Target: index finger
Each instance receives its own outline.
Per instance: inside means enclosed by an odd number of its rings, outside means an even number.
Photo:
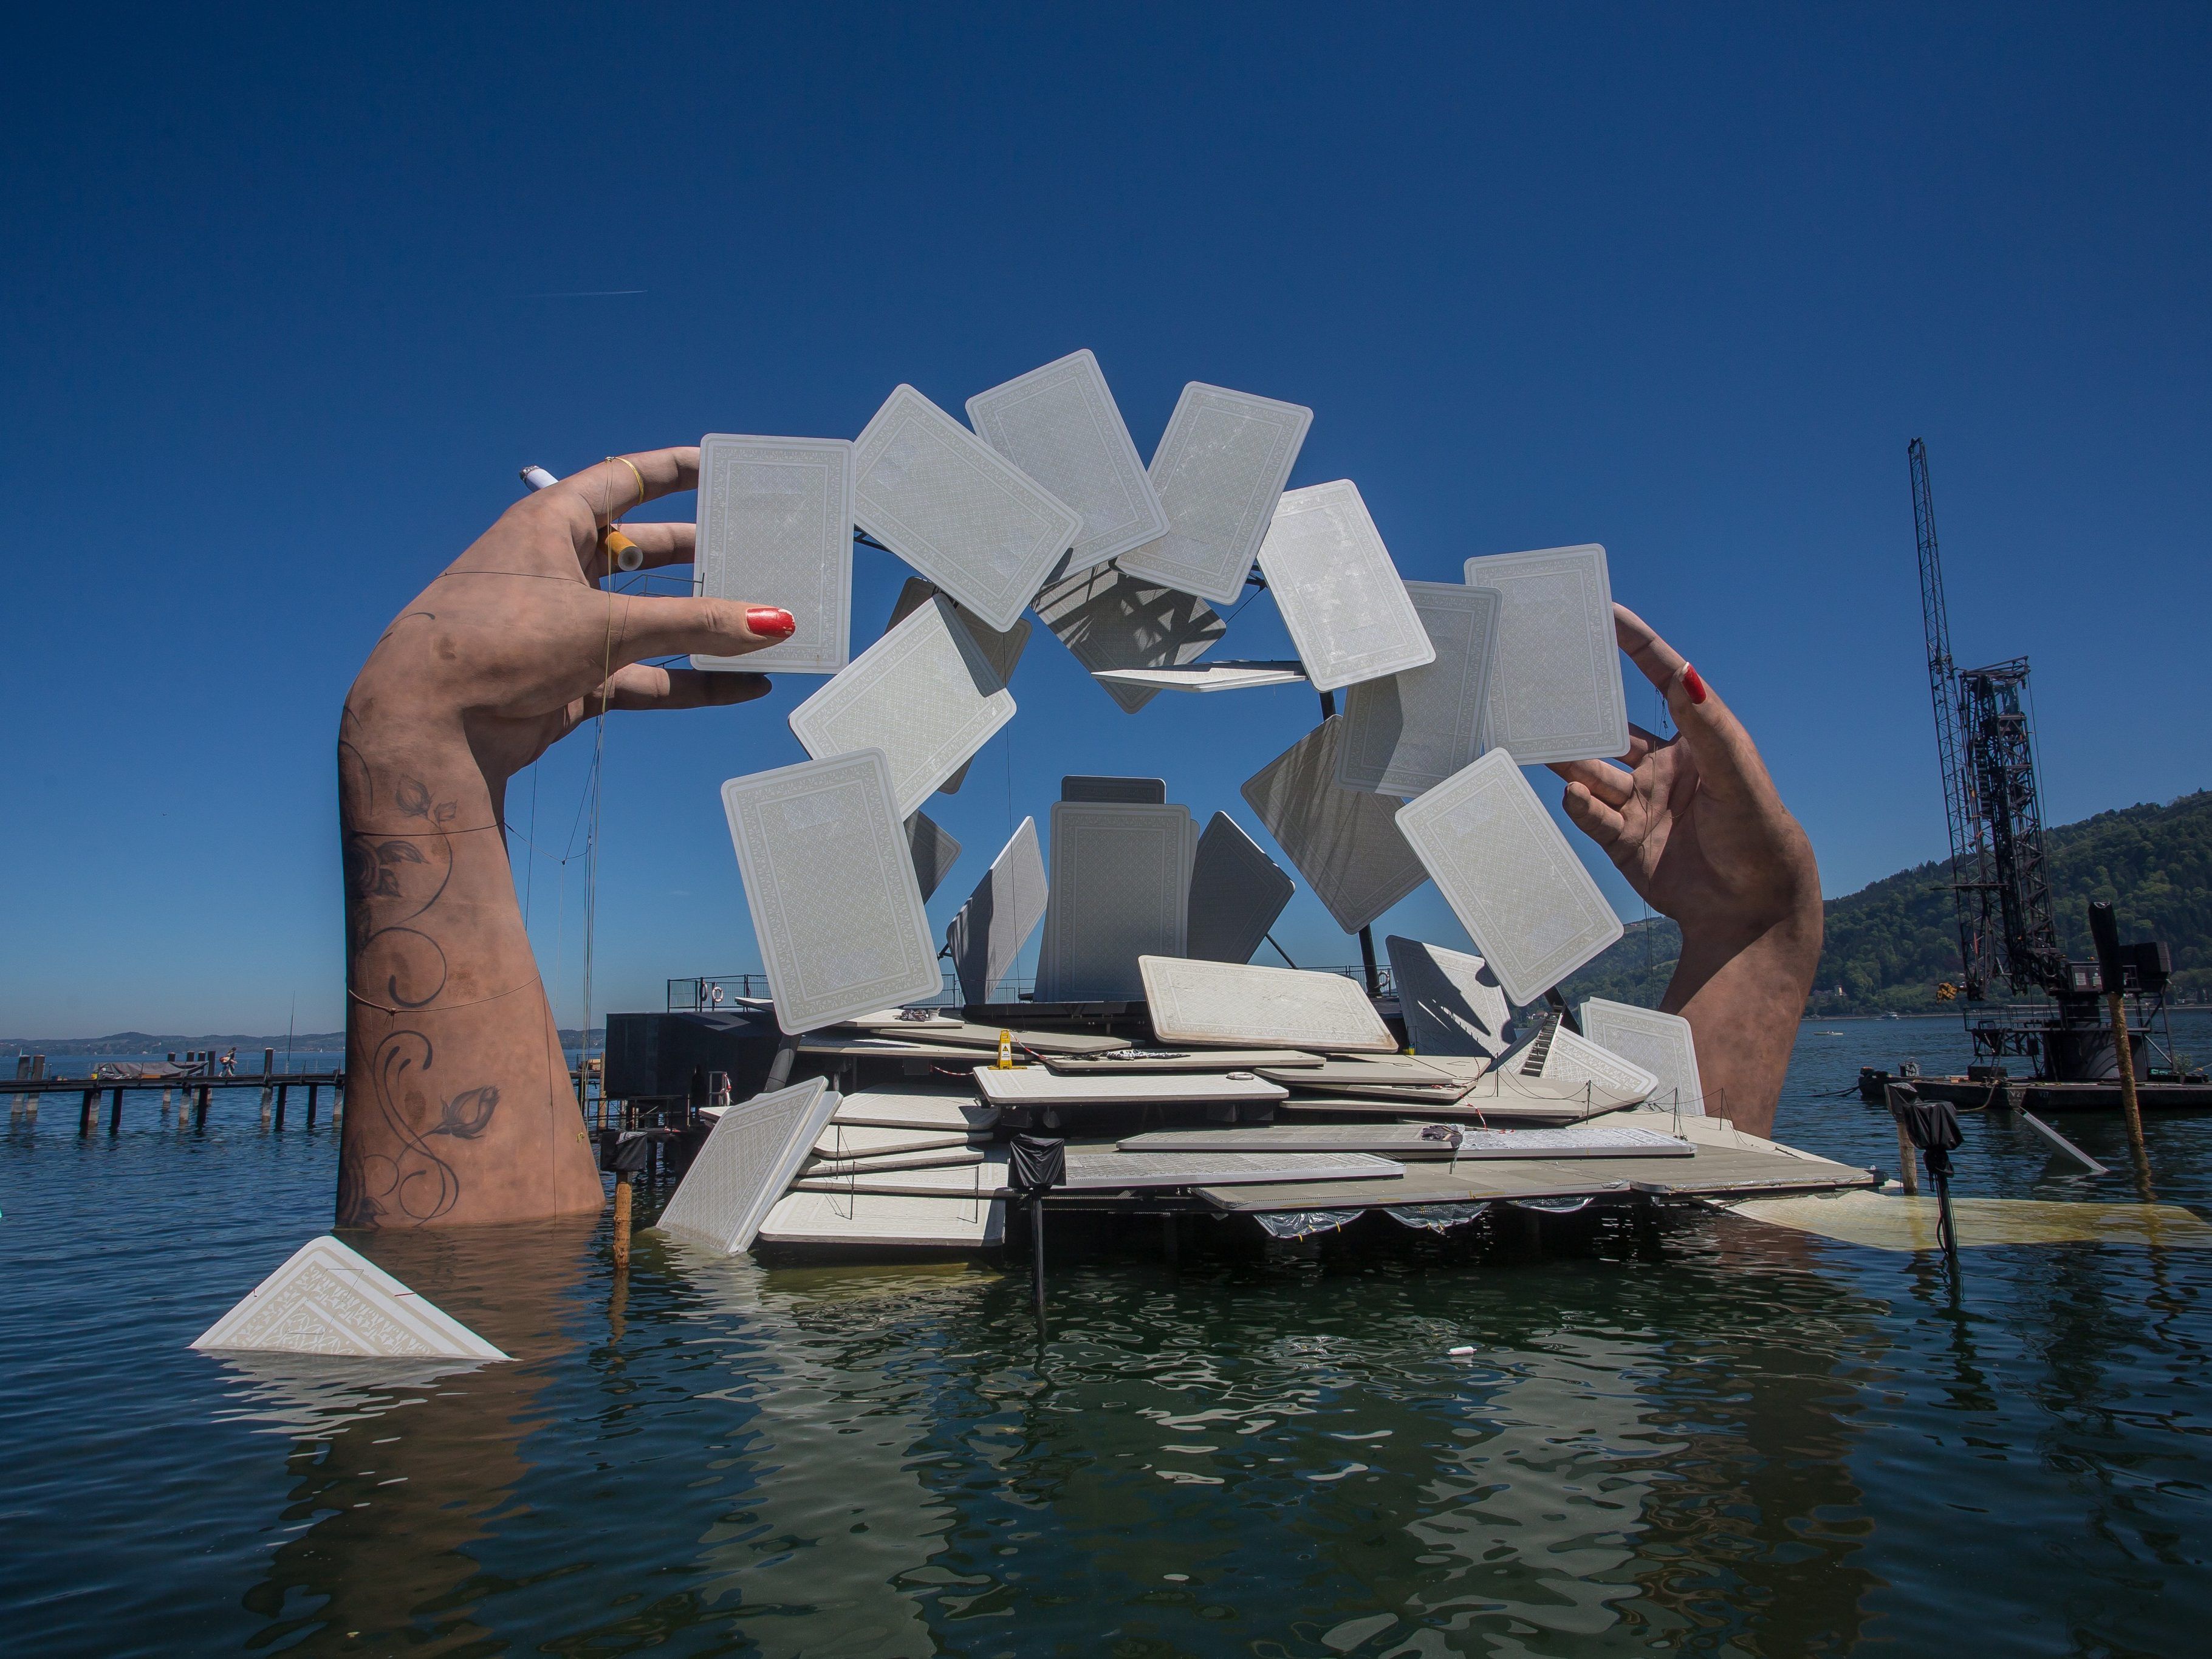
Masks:
[[[1748,733],[1722,701],[1701,683],[1693,698],[1686,680],[1687,661],[1636,613],[1617,603],[1613,607],[1617,641],[1664,697],[1676,729],[1696,762],[1702,787],[1724,798],[1746,799],[1766,784],[1764,765]]]
[[[1637,614],[1617,603],[1613,606],[1614,624],[1619,647],[1629,656],[1655,687],[1666,696],[1686,661]]]

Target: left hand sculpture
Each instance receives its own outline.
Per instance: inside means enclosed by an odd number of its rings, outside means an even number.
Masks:
[[[514,1220],[596,1211],[604,1199],[600,1176],[517,902],[502,828],[507,778],[601,708],[685,708],[750,701],[768,689],[763,676],[647,666],[641,659],[690,653],[729,656],[776,644],[794,629],[787,611],[721,599],[611,594],[599,585],[610,568],[601,534],[620,511],[696,483],[698,451],[686,447],[609,460],[515,503],[386,629],[346,697],[338,741],[340,820],[346,884],[348,1098],[342,1133],[336,1221],[342,1226],[384,1227]],[[691,560],[692,524],[625,526],[651,568]]]

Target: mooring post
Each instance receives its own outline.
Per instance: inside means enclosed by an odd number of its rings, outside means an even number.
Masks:
[[[265,1129],[270,1127],[273,1091],[271,1085],[264,1082],[261,1091],[260,1108],[260,1126]]]
[[[307,1085],[307,1105],[308,1123],[312,1126],[314,1122],[317,1103],[318,1085],[311,1080]]]
[[[82,1092],[80,1119],[80,1133],[88,1134],[91,1132],[99,1091],[95,1088],[87,1088]]]
[[[171,1086],[164,1086],[161,1104],[161,1115],[165,1122],[169,1116],[172,1109],[173,1090]]]
[[[286,1105],[284,1087],[280,1085],[275,1087],[274,1127],[276,1132],[282,1132],[285,1126]],[[264,1085],[264,1097],[268,1091]]]
[[[2153,1202],[2150,1171],[2138,1100],[2132,1042],[2124,1004],[2124,968],[2120,957],[2115,915],[2110,902],[2096,901],[2088,905],[2090,927],[2106,996],[2124,1121],[2141,1200]]]
[[[345,1078],[342,1073],[332,1080],[332,1127],[337,1127],[341,1121],[345,1102]]]
[[[1894,1119],[1900,1163],[1900,1181],[1905,1195],[1917,1195],[1918,1183],[1915,1152],[1902,1121]]]
[[[1032,1194],[1030,1206],[1030,1218],[1032,1243],[1032,1281],[1034,1309],[1040,1341],[1046,1337],[1045,1246],[1043,1220],[1042,1191]]]
[[[204,1128],[210,1103],[211,1085],[203,1083],[198,1090],[194,1115],[194,1127]]]
[[[112,1089],[109,1134],[113,1135],[118,1133],[122,1114],[125,1091],[122,1085],[118,1085]]]
[[[632,1220],[632,1173],[626,1169],[616,1171],[613,1224],[613,1265],[618,1273],[626,1273],[630,1259]]]

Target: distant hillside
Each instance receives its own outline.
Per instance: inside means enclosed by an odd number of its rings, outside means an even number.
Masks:
[[[2055,915],[2069,954],[2089,956],[2086,905],[2093,898],[2114,902],[2123,939],[2162,938],[2173,951],[2176,994],[2199,1000],[2212,995],[2212,792],[2198,792],[2163,805],[2139,805],[2046,830]],[[1826,942],[1808,1012],[1824,1015],[1935,1011],[1935,987],[1961,974],[1947,859],[1905,870],[1826,904]],[[1630,922],[1626,936],[1565,987],[1571,1001],[1592,995],[1645,1006],[1656,1006],[1679,957],[1680,932],[1669,920]]]

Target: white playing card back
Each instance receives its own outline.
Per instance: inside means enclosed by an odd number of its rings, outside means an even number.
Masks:
[[[900,385],[855,441],[855,520],[918,571],[996,629],[1011,629],[1075,539],[1081,523],[1075,513],[910,386]]]
[[[1316,690],[1333,690],[1429,664],[1435,657],[1434,648],[1356,486],[1347,479],[1289,491],[1281,496],[1258,557],[1270,592]]]
[[[1335,781],[1337,745],[1342,738],[1343,715],[1325,721],[1243,785],[1243,795],[1345,933],[1356,933],[1418,888],[1427,875],[1395,822],[1396,803],[1390,798],[1345,788]]]
[[[1313,417],[1310,409],[1193,381],[1186,386],[1153,456],[1149,473],[1170,526],[1161,539],[1121,556],[1121,568],[1139,579],[1218,604],[1229,604],[1239,597]]]
[[[902,815],[914,812],[1015,713],[1014,702],[948,601],[941,594],[917,610],[792,712],[788,724],[810,754],[818,759],[870,748],[883,750],[890,764],[896,799]]]
[[[1146,952],[1181,957],[1185,948],[1187,898],[1198,832],[1187,808],[1176,804],[1079,803],[1055,802],[1051,813],[1050,888],[1037,966],[1036,996],[1039,1002],[1140,999],[1145,992],[1137,959]]]
[[[1601,999],[1585,1000],[1579,1012],[1584,1036],[1593,1042],[1653,1074],[1656,1080],[1645,1104],[1693,1115],[1705,1115],[1693,1033],[1688,1021],[1679,1016]]]
[[[1515,1005],[1528,1006],[1621,937],[1624,929],[1598,887],[1543,807],[1510,754],[1500,747],[1399,811],[1396,823]]]
[[[990,991],[1011,975],[1021,948],[1044,916],[1048,891],[1047,878],[1033,819],[1026,817],[948,927],[947,941],[965,1002],[988,1002]]]
[[[943,985],[899,811],[892,795],[890,763],[881,750],[871,749],[729,780],[722,786],[722,798],[779,1028],[794,1036],[893,1006],[925,1001],[937,995]]]
[[[695,595],[785,608],[796,623],[792,637],[762,650],[734,656],[692,655],[691,665],[699,669],[790,673],[835,673],[848,661],[852,580],[854,472],[851,441],[710,434],[702,438],[696,510]]]
[[[656,1223],[660,1230],[726,1255],[744,1250],[752,1243],[763,1218],[790,1185],[840,1101],[823,1079],[817,1078],[731,1106],[722,1112]]]
[[[1200,839],[1194,857],[1188,905],[1186,953],[1191,958],[1237,963],[1249,963],[1295,891],[1295,884],[1226,813],[1215,812]]]
[[[1605,550],[1598,544],[1584,545],[1469,558],[1463,568],[1468,586],[1497,590],[1502,601],[1490,689],[1488,741],[1525,765],[1587,758],[1617,758],[1626,752],[1629,733]]]
[[[917,811],[906,820],[905,828],[921,897],[926,904],[958,857],[963,845],[924,813]]]
[[[1303,665],[1296,661],[1255,660],[1191,664],[1188,666],[1101,671],[1094,676],[1104,684],[1203,693],[1305,683],[1308,679]]]
[[[1055,583],[1036,596],[1037,616],[1093,676],[1108,670],[1153,668],[1186,664],[1198,657],[1226,631],[1223,619],[1200,599],[1158,586],[1143,583],[1111,566],[1094,568]],[[1158,695],[1158,687],[1098,682],[1126,712],[1135,713]]]
[[[1061,574],[1084,570],[1155,540],[1166,532],[1169,523],[1096,358],[1086,348],[971,398],[966,404],[970,423],[987,444],[1081,516],[1081,526]]]
[[[1139,966],[1155,1036],[1163,1042],[1215,1045],[1290,1044],[1325,1053],[1391,1053],[1397,1042],[1360,986],[1344,976],[1320,972],[1147,956]]]
[[[953,607],[955,615],[993,668],[1002,685],[1009,684],[1033,629],[1025,617],[1006,630],[995,629],[956,603]],[[916,576],[905,581],[884,630],[886,634],[937,593],[933,584]],[[939,787],[940,793],[957,793],[971,763],[964,762]]]
[[[1505,993],[1481,957],[1395,935],[1385,939],[1409,1045],[1418,1055],[1498,1057],[1507,1050],[1510,1009]]]
[[[1437,653],[1430,665],[1355,684],[1346,691],[1345,738],[1340,750],[1338,781],[1348,787],[1403,798],[1413,797],[1449,778],[1484,752],[1489,686],[1500,600],[1495,591],[1447,583],[1407,582],[1403,586]]]

